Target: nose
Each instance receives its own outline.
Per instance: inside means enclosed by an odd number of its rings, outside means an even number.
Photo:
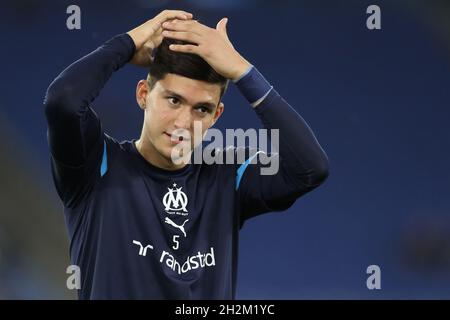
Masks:
[[[190,107],[186,106],[179,109],[179,111],[175,120],[174,125],[176,129],[184,129],[188,130],[191,128],[193,120],[193,116]]]

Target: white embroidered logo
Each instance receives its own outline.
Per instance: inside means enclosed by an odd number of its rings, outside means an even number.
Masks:
[[[147,250],[148,248],[153,249],[153,247],[154,246],[148,245],[144,247],[143,246],[140,241],[133,240],[133,244],[139,245],[140,247],[139,251],[139,255],[144,256],[146,256]]]
[[[177,183],[173,183],[173,188],[168,188],[168,192],[164,196],[162,201],[165,207],[165,211],[170,214],[174,214],[187,215],[188,213],[186,207],[188,203],[188,199],[185,193],[181,191],[182,187],[176,189]]]
[[[174,227],[179,229],[179,231],[180,229],[186,238],[187,236],[187,235],[185,231],[184,226],[189,220],[190,219],[186,219],[181,226],[173,222],[170,218],[166,217],[165,219],[165,223],[166,223],[173,226]]]

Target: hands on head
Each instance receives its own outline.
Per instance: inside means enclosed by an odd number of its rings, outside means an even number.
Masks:
[[[136,52],[131,61],[134,64],[147,67],[151,65],[151,51],[161,43],[164,37],[181,40],[191,43],[192,44],[174,44],[170,46],[170,50],[180,52],[196,54],[203,58],[206,62],[220,74],[225,77],[232,80],[239,78],[247,69],[251,64],[236,51],[228,37],[226,27],[228,19],[223,17],[217,24],[215,29],[204,25],[193,19],[193,15],[187,12],[178,10],[165,10],[152,19],[132,30],[128,32],[136,46]]]

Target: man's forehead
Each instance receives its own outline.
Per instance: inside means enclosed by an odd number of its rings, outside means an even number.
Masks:
[[[174,93],[178,95],[195,104],[199,102],[210,102],[216,104],[219,102],[220,98],[221,87],[220,84],[214,84],[203,81],[193,79],[174,74],[168,73],[163,79],[159,80],[155,85],[159,87],[159,91],[169,93]]]

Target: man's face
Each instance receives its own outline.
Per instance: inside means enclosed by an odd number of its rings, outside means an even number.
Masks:
[[[171,159],[171,154],[174,147],[192,150],[200,143],[208,128],[212,126],[222,113],[224,106],[219,102],[221,88],[219,84],[212,84],[169,73],[161,80],[157,81],[150,92],[148,82],[143,80],[138,83],[137,94],[138,102],[145,111],[143,133],[145,142],[165,159]],[[197,128],[201,124],[201,137],[197,131],[197,136],[194,140],[194,122]]]

